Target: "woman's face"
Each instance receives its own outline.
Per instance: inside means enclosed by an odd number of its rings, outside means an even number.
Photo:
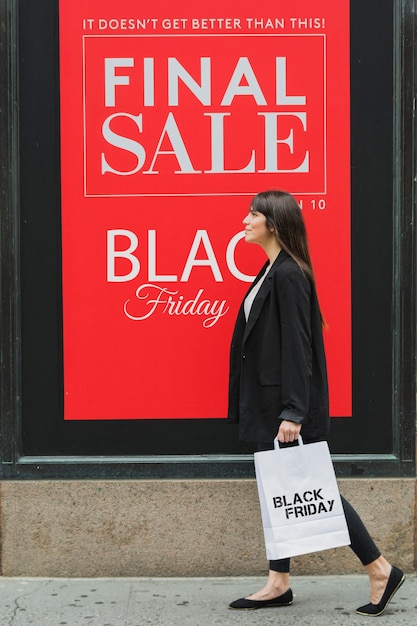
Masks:
[[[271,240],[275,238],[274,232],[269,229],[266,224],[266,218],[264,214],[256,211],[251,207],[248,214],[243,221],[245,228],[245,241],[249,243],[256,243],[262,246],[268,244]]]

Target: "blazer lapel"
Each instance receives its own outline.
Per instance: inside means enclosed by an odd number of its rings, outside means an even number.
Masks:
[[[248,320],[247,320],[243,337],[243,344],[244,344],[257,321],[264,305],[265,301],[271,290],[272,284],[272,278],[278,267],[288,255],[283,249],[281,251],[270,269],[253,302]],[[263,275],[267,266],[266,263],[252,285],[251,289],[247,292],[249,293]]]

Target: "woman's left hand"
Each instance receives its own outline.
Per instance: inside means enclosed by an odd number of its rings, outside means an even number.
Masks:
[[[279,443],[289,443],[294,441],[298,439],[301,429],[302,425],[297,423],[286,420],[283,420],[280,425],[279,430],[277,436]]]

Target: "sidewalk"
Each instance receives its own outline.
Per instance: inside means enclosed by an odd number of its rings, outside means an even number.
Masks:
[[[227,608],[230,601],[249,594],[259,588],[265,579],[257,578],[158,578],[72,579],[0,578],[0,626],[238,626],[282,624],[286,626],[333,626],[375,624],[374,618],[360,616],[355,613],[356,607],[369,602],[367,576],[329,576],[307,577],[295,576],[291,579],[295,602],[289,607],[263,609],[252,611],[233,611]],[[417,575],[411,574],[406,580],[383,615],[376,620],[379,625],[415,626],[417,622]]]

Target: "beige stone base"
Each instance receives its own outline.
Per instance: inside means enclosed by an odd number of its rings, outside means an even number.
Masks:
[[[218,576],[263,575],[267,568],[255,480],[175,480],[99,481],[86,480],[82,481],[7,481],[0,483],[2,576],[84,577],[133,576]],[[358,511],[376,542],[388,559],[407,571],[415,570],[415,508],[416,492],[414,479],[344,479],[339,481],[341,492]],[[294,558],[292,570],[295,574],[341,574],[361,572],[361,566],[349,548],[343,548]]]

